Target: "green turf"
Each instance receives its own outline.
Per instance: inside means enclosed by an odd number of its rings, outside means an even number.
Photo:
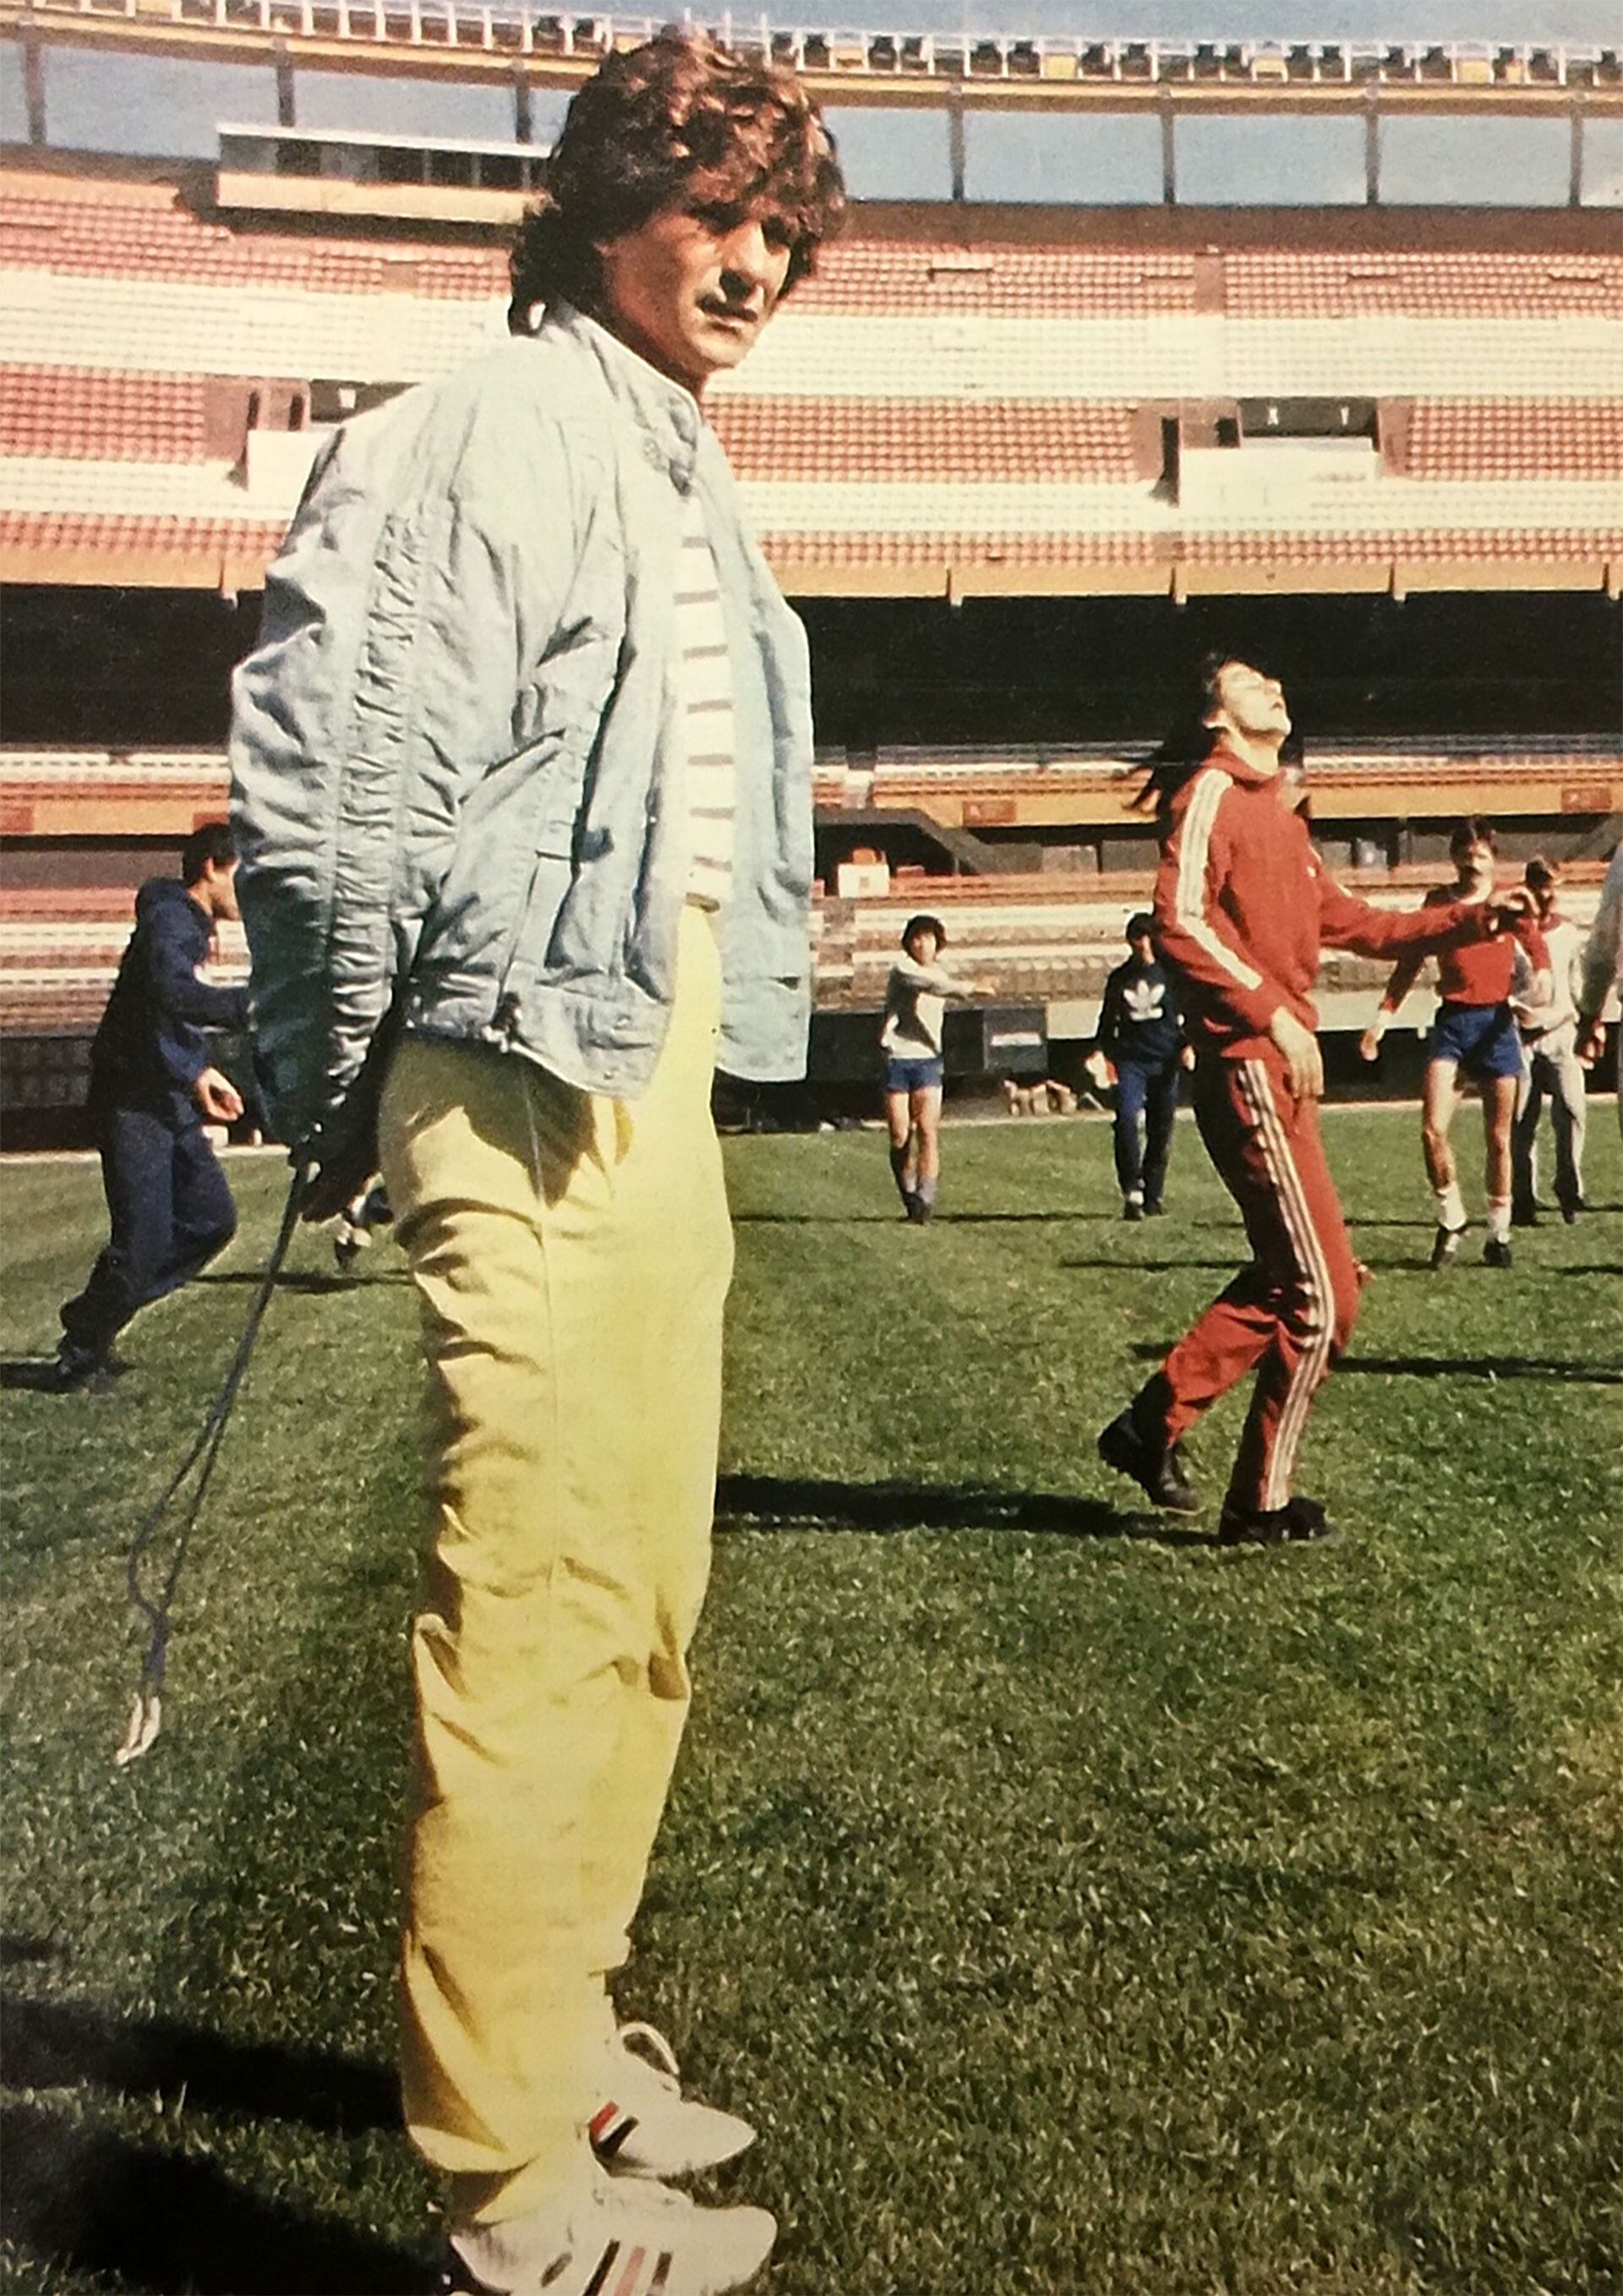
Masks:
[[[700,1698],[622,2005],[667,2025],[700,2085],[758,2120],[761,2142],[714,2189],[772,2204],[785,2225],[769,2296],[1384,2296],[1623,2288],[1623,1173],[1610,1103],[1591,1124],[1592,1217],[1518,1239],[1516,1268],[1430,1277],[1414,1114],[1333,1113],[1332,1152],[1374,1276],[1350,1361],[1324,1396],[1303,1473],[1348,1529],[1335,1551],[1235,1556],[1143,1512],[1092,1457],[1092,1435],[1239,1257],[1239,1230],[1187,1128],[1179,1134],[1168,1218],[1132,1230],[1117,1221],[1105,1129],[1086,1121],[953,1130],[935,1228],[904,1226],[873,1134],[730,1143],[738,1242],[716,1578],[697,1655]],[[122,1543],[194,1423],[245,1310],[283,1185],[268,1161],[234,1166],[245,1233],[220,1271],[131,1330],[135,1368],[105,1397],[5,1398],[7,2286],[24,2291],[357,2292],[412,2287],[433,2260],[433,2193],[389,2125],[390,1973],[414,1512],[414,1318],[398,1256],[384,1242],[355,1285],[332,1286],[326,1240],[305,1235],[266,1329],[183,1597],[162,1737],[132,1772],[111,1766],[139,1656],[122,1589]],[[40,1349],[100,1234],[92,1168],[10,1166],[4,1174],[4,1350]],[[1214,1488],[1239,1419],[1231,1399],[1193,1446]]]

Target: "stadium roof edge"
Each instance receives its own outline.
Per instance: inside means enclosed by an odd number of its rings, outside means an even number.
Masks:
[[[1256,39],[1090,40],[1085,36],[851,31],[829,20],[793,33],[726,12],[718,28],[744,45],[764,44],[797,66],[812,94],[824,103],[960,109],[1225,111],[1250,114],[1381,111],[1559,115],[1575,104],[1603,115],[1623,110],[1618,50],[1590,45]],[[476,80],[521,73],[531,86],[578,86],[608,53],[648,37],[660,18],[538,13],[527,0],[417,0],[391,11],[380,0],[169,0],[167,8],[130,0],[0,0],[0,29],[15,29],[35,56],[49,43],[222,60],[275,61],[280,70],[370,70]]]

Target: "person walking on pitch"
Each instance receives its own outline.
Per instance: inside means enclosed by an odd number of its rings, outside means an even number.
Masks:
[[[136,895],[136,922],[92,1048],[89,1111],[99,1149],[111,1234],[82,1291],[61,1308],[62,1334],[45,1384],[63,1392],[96,1384],[112,1365],[114,1341],[135,1313],[187,1283],[231,1241],[236,1227],[235,1202],[204,1125],[231,1123],[244,1112],[240,1093],[209,1056],[207,1030],[246,1028],[249,1012],[247,991],[208,983],[198,976],[217,924],[238,920],[236,852],[225,822],[201,824],[184,841],[179,877],[150,880]]]
[[[1297,805],[1279,801],[1280,751],[1291,726],[1280,682],[1242,658],[1209,657],[1200,666],[1186,732],[1150,777],[1160,808],[1161,850],[1153,906],[1160,949],[1179,979],[1185,1021],[1195,1046],[1194,1109],[1201,1134],[1244,1220],[1251,1257],[1122,1413],[1100,1432],[1097,1449],[1107,1465],[1135,1480],[1156,1505],[1185,1513],[1201,1507],[1182,1443],[1209,1405],[1252,1374],[1252,1395],[1219,1518],[1218,1538],[1226,1545],[1271,1545],[1320,1540],[1333,1531],[1323,1504],[1295,1492],[1297,1458],[1316,1392],[1346,1345],[1357,1315],[1360,1275],[1325,1157],[1316,1111],[1324,1081],[1312,994],[1324,946],[1370,955],[1452,946],[1499,933],[1504,916],[1489,906],[1451,904],[1407,916],[1377,909],[1348,895],[1328,875]]]
[[[1163,1213],[1165,1181],[1174,1132],[1181,1070],[1193,1062],[1184,1042],[1174,979],[1160,959],[1155,942],[1155,919],[1143,911],[1127,920],[1128,958],[1107,976],[1095,1050],[1113,1065],[1117,1077],[1113,1128],[1114,1163],[1126,1220],[1135,1222]]]
[[[933,1215],[940,1171],[939,1128],[944,1085],[942,1038],[947,999],[990,993],[987,984],[963,980],[939,961],[947,936],[940,920],[931,914],[911,917],[903,928],[901,954],[893,960],[880,1041],[885,1062],[885,1103],[890,1167],[906,1218],[914,1225],[928,1224]]]
[[[1512,931],[1490,942],[1464,943],[1444,948],[1438,955],[1439,1004],[1429,1037],[1422,1103],[1422,1147],[1438,1215],[1430,1264],[1439,1271],[1453,1265],[1468,1224],[1449,1133],[1467,1078],[1479,1083],[1483,1108],[1488,1211],[1485,1263],[1500,1268],[1511,1266],[1510,1230],[1512,1210],[1512,1128],[1522,1068],[1521,1045],[1511,997],[1520,942],[1532,969],[1529,996],[1539,1002],[1548,990],[1550,957],[1528,895],[1512,917]],[[1495,888],[1496,838],[1489,824],[1470,818],[1456,824],[1449,841],[1455,883],[1428,892],[1422,911],[1488,903]],[[1374,1017],[1359,1043],[1363,1058],[1375,1059],[1382,1034],[1416,980],[1428,951],[1413,946],[1398,960]]]

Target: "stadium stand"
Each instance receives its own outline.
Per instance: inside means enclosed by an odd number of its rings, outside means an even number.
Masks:
[[[1156,717],[1141,698],[1075,717],[1045,600],[1143,609],[1368,596],[1373,613],[1428,593],[1480,594],[1484,675],[1507,598],[1563,593],[1591,647],[1623,587],[1623,255],[1611,216],[1582,206],[1577,127],[1571,207],[1545,211],[1179,209],[1121,209],[869,201],[709,410],[772,559],[812,620],[824,724],[878,725],[818,758],[820,1004],[837,1011],[874,1004],[905,910],[934,907],[1005,1000],[1046,1007],[1052,1034],[1078,1029],[1148,882],[1153,835],[1130,799]],[[433,0],[176,0],[170,7],[0,0],[0,27],[149,53],[251,56],[276,66],[283,127],[221,130],[219,164],[81,155],[35,141],[0,149],[0,569],[51,652],[0,755],[0,1029],[12,1098],[63,1099],[123,943],[133,886],[225,803],[217,701],[164,722],[162,693],[120,722],[121,646],[166,643],[131,596],[219,610],[204,674],[217,683],[253,624],[220,603],[257,592],[318,443],[333,423],[453,366],[505,333],[506,266],[496,213],[517,214],[534,166],[528,147],[294,128],[289,62],[353,69],[362,49],[439,72],[568,86],[642,26]],[[1613,51],[1520,45],[944,38],[755,28],[840,102],[991,102],[1332,111],[1365,104],[1559,113],[1623,103],[1623,63]],[[1404,739],[1405,693],[1371,700],[1372,669],[1353,667],[1321,699],[1311,752],[1316,821],[1334,865],[1392,900],[1435,882],[1449,816],[1493,813],[1512,854],[1546,845],[1587,901],[1606,825],[1623,812],[1623,724],[1610,731],[1593,669],[1576,669],[1559,711]],[[1042,737],[1018,741],[944,678],[931,738],[872,699],[907,670],[905,611],[953,612],[1006,602],[1004,691]],[[81,595],[113,634],[82,705],[64,690]],[[841,873],[869,850],[889,891],[844,898]]]
[[[1470,809],[1528,816],[1609,814],[1623,808],[1623,738],[1570,737],[1316,744],[1310,758],[1316,813],[1320,820],[1442,820]],[[819,754],[816,781],[816,804],[826,813],[924,809],[944,826],[957,824],[1131,828],[1143,823],[1132,802],[1150,750],[1143,745],[1053,750],[1029,747],[881,750],[865,760],[827,751]],[[198,821],[221,816],[228,795],[225,757],[218,751],[16,748],[0,749],[0,826],[8,837],[183,838]]]
[[[1336,249],[1033,243],[994,211],[954,241],[890,235],[878,212],[831,256],[715,407],[771,552],[802,589],[1013,588],[1026,569],[1045,586],[1158,589],[1219,574],[1266,588],[1282,563],[1364,568],[1366,584],[1515,586],[1517,566],[1578,568],[1615,589],[1623,556],[1623,255],[1519,252],[1374,245],[1357,215],[1323,223]],[[69,171],[34,156],[1,173],[0,277],[10,324],[0,390],[0,545],[12,578],[63,579],[149,554],[161,579],[190,555],[197,580],[250,587],[291,511],[317,438],[335,414],[451,366],[504,331],[501,256],[493,247],[315,232],[295,217],[245,229],[214,212],[201,171]],[[1354,389],[1369,406],[1367,453],[1332,463],[1311,442],[1254,434],[1244,405],[1328,406]],[[1490,373],[1492,397],[1463,398],[1461,382]]]
[[[822,1010],[865,1009],[882,1000],[886,974],[905,915],[922,906],[947,918],[952,943],[995,987],[999,1003],[1044,1004],[1053,1035],[1087,1033],[1107,968],[1119,959],[1126,918],[1152,891],[1145,822],[1131,809],[1143,757],[1100,752],[1034,758],[1029,750],[979,750],[951,754],[885,752],[865,764],[823,753],[816,791],[825,832],[858,812],[865,835],[888,815],[922,814],[941,827],[1105,832],[1062,849],[1066,870],[1000,870],[992,847],[988,875],[937,875],[917,867],[879,870],[884,890],[849,898],[819,887],[817,1001]],[[85,1039],[94,1030],[133,918],[133,890],[158,849],[175,848],[197,821],[220,816],[227,795],[225,758],[217,751],[0,750],[0,824],[13,857],[0,898],[0,1037]],[[1430,858],[1347,869],[1348,881],[1375,899],[1407,906],[1449,874],[1443,852],[1448,821],[1491,795],[1507,799],[1530,823],[1579,791],[1595,809],[1623,808],[1623,740],[1511,745],[1399,743],[1327,749],[1313,759],[1314,800],[1326,841],[1353,855],[1342,825],[1434,824]],[[1567,863],[1567,911],[1581,919],[1594,908],[1604,863],[1579,858]],[[1378,983],[1385,971],[1336,958],[1327,972],[1332,996]],[[119,871],[118,882],[86,885],[73,880],[86,849]],[[246,961],[239,933],[227,933],[220,978],[238,979]],[[35,882],[18,882],[18,861],[27,856]]]
[[[1032,1003],[1048,1007],[1052,1036],[1090,1034],[1106,971],[1121,958],[1125,922],[1152,890],[1152,874],[1145,870],[1120,873],[1109,888],[1037,875],[983,880],[898,871],[886,894],[856,900],[820,896],[815,914],[819,1010],[871,1009],[883,1003],[885,983],[902,923],[921,907],[944,916],[953,947],[1004,1004]],[[133,890],[0,888],[0,1035],[10,1038],[88,1040],[101,1014],[133,922]],[[1383,906],[1414,906],[1429,886],[1447,881],[1449,870],[1441,863],[1418,867],[1347,873],[1347,882]],[[1605,866],[1598,862],[1570,865],[1562,907],[1578,922],[1592,917]],[[1325,967],[1328,996],[1378,988],[1391,968],[1332,955]],[[239,929],[226,928],[211,976],[229,984],[247,978],[247,954]]]
[[[1455,480],[1543,477],[1607,479],[1623,469],[1623,403],[1613,401],[1578,402],[1555,409],[1544,404],[1477,400],[1422,402],[1414,409],[1408,433],[1406,466],[1411,475]]]

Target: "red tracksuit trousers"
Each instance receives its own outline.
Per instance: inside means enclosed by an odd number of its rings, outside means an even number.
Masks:
[[[1213,1402],[1254,1369],[1258,1376],[1229,1486],[1229,1498],[1237,1507],[1275,1509],[1290,1499],[1298,1450],[1315,1393],[1346,1345],[1356,1318],[1359,1284],[1354,1254],[1324,1152],[1316,1101],[1297,1102],[1288,1088],[1283,1060],[1272,1048],[1240,1061],[1204,1056],[1196,1073],[1193,1097],[1198,1127],[1218,1172],[1241,1210],[1253,1257],[1169,1354],[1156,1383],[1169,1438],[1178,1439]]]

